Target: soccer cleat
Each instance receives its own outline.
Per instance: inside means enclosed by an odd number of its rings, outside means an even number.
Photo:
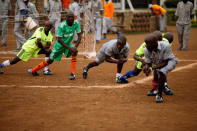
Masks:
[[[106,38],[105,37],[101,37],[101,40],[106,40]]]
[[[4,72],[0,70],[0,74],[3,74]]]
[[[74,80],[75,78],[75,76],[72,72],[69,77],[70,80]]]
[[[83,69],[83,78],[86,79],[88,75],[88,69],[86,65]]]
[[[156,97],[156,103],[160,103],[163,102],[163,99],[161,95],[157,94]]]
[[[120,84],[124,84],[129,83],[127,79],[123,78],[121,76],[117,78],[116,82]]]
[[[45,75],[53,75],[53,73],[48,69],[49,70],[44,70],[43,73]]]
[[[157,90],[153,89],[147,93],[147,96],[156,96],[158,92]]]
[[[173,95],[173,92],[168,86],[167,84],[164,89],[164,93],[167,95]]]
[[[39,73],[37,72],[33,73],[32,70],[33,69],[28,69],[28,73],[33,75],[34,76],[39,76]]]
[[[122,34],[122,32],[120,32],[117,34],[117,38],[120,38]]]

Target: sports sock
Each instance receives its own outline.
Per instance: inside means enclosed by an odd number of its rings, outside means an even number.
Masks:
[[[72,56],[71,63],[71,71],[74,75],[75,73],[76,61],[76,56]]]
[[[10,64],[10,60],[8,60],[4,61],[1,65],[0,63],[0,68],[7,66],[8,66],[12,65]]]
[[[42,62],[38,65],[32,69],[32,73],[34,73],[43,68],[47,66],[48,65],[49,65],[47,61],[43,61],[45,62]]]
[[[137,75],[134,71],[135,70],[131,70],[129,71],[124,75],[120,78],[122,79],[126,79]]]
[[[157,88],[158,90],[159,85],[158,81],[156,81],[152,80],[152,89],[156,90]]]
[[[49,67],[48,65],[44,67],[44,71],[46,71],[50,68]],[[45,61],[47,61],[49,58],[50,57],[45,57]]]

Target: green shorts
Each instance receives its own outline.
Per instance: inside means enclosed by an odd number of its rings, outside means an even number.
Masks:
[[[70,54],[68,49],[62,46],[56,46],[56,44],[53,48],[49,58],[52,60],[56,61],[60,61],[64,52],[65,55],[67,59],[68,58],[72,55]],[[72,48],[73,48],[73,47],[72,43],[69,43],[68,46]]]
[[[39,54],[40,49],[36,50],[26,50],[22,48],[17,55],[20,59],[26,62],[27,61],[33,56],[34,57],[38,57],[39,56],[38,52]]]

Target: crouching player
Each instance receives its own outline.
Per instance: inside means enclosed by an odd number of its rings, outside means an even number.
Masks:
[[[37,71],[53,63],[54,59],[56,61],[60,61],[62,57],[63,53],[64,53],[66,57],[70,57],[72,54],[71,65],[71,69],[72,67],[71,73],[69,76],[70,81],[75,79],[75,74],[76,57],[78,52],[77,47],[78,47],[81,40],[81,31],[80,26],[78,22],[74,21],[74,15],[72,12],[68,12],[67,15],[66,20],[60,23],[58,29],[58,33],[56,42],[53,48],[49,58],[47,61],[42,62],[37,66],[32,69],[30,73],[33,75],[37,74]],[[76,43],[75,47],[74,48],[71,42],[73,39],[75,31],[77,32],[78,36],[78,40]]]
[[[178,62],[177,58],[175,57],[171,50],[171,48],[168,42],[160,41],[158,41],[157,37],[153,34],[149,34],[145,39],[146,47],[144,50],[145,61],[145,65],[143,70],[146,75],[148,76],[151,72],[151,70],[154,70],[154,80],[157,84],[155,85],[158,90],[158,92],[156,96],[156,102],[163,102],[162,93],[165,87],[165,83],[167,78],[168,73],[176,67],[176,65]],[[155,66],[152,66],[153,65]]]
[[[22,47],[22,48],[16,56],[16,57],[10,60],[7,60],[0,64],[0,68],[12,65],[17,63],[22,60],[23,61],[28,61],[32,56],[37,57],[41,54],[45,54],[46,55],[45,59],[48,59],[51,52],[51,50],[49,49],[53,38],[52,33],[49,31],[51,30],[53,26],[51,22],[47,21],[46,20],[45,25],[46,26],[38,28],[30,38],[26,41]],[[52,72],[50,71],[48,65],[44,70],[44,75],[52,75]],[[36,74],[34,75],[38,75],[40,74]]]
[[[86,79],[88,74],[88,70],[93,67],[97,66],[105,61],[110,63],[114,63],[117,64],[117,69],[116,80],[117,82],[117,78],[120,77],[123,65],[127,60],[127,58],[129,54],[129,45],[126,41],[126,37],[122,36],[116,40],[112,40],[104,44],[101,48],[97,55],[96,60],[88,64],[88,65],[84,67],[83,72],[83,78]]]

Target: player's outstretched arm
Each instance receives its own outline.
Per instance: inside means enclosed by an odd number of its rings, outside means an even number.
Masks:
[[[82,35],[82,33],[77,33],[78,37],[78,39],[75,45],[75,46],[77,49],[81,41]]]

